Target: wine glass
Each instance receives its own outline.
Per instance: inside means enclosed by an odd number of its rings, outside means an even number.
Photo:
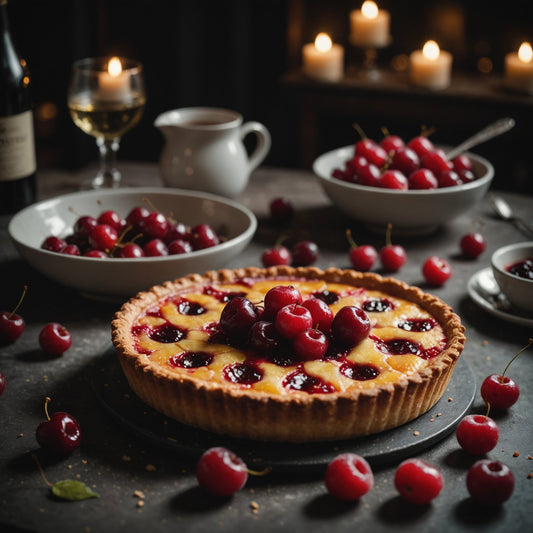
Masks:
[[[116,158],[122,136],[139,122],[142,116],[146,101],[142,64],[132,59],[114,57],[110,58],[86,58],[74,62],[67,98],[70,114],[74,122],[81,130],[95,138],[100,154],[100,171],[89,183],[82,184],[82,188],[97,188],[110,187],[115,188],[121,186],[121,175],[116,166]]]

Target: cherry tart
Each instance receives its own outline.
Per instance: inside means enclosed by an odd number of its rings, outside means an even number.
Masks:
[[[221,434],[267,441],[304,442],[336,440],[372,434],[399,426],[425,413],[439,400],[446,388],[465,343],[464,328],[452,309],[436,297],[395,279],[351,270],[283,267],[251,268],[192,274],[141,293],[124,304],[112,319],[112,337],[123,371],[132,390],[146,403],[158,411],[183,423]],[[299,328],[306,328],[304,348],[290,329]],[[309,305],[309,300],[319,300],[327,305]],[[358,330],[357,335],[345,335],[354,328]],[[271,301],[286,305],[278,309]],[[311,322],[302,320],[309,314]]]

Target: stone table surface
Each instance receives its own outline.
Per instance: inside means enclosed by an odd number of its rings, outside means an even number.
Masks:
[[[7,233],[9,215],[0,217],[1,310],[13,308],[24,285],[30,287],[19,313],[26,319],[26,331],[16,342],[0,347],[0,371],[6,377],[6,389],[0,400],[0,531],[73,532],[253,531],[399,531],[494,532],[531,531],[533,526],[533,460],[533,350],[526,351],[513,364],[508,374],[520,383],[521,395],[517,404],[507,412],[494,415],[500,429],[500,442],[488,456],[510,465],[517,480],[512,498],[502,506],[480,507],[469,498],[464,478],[473,459],[460,450],[453,433],[415,455],[440,467],[446,481],[443,491],[430,505],[418,507],[407,504],[397,495],[393,482],[397,461],[374,468],[375,487],[357,503],[347,504],[336,501],[325,492],[323,469],[274,471],[267,476],[251,477],[243,490],[226,500],[216,500],[205,495],[196,484],[194,459],[132,433],[101,407],[91,383],[91,369],[110,345],[110,320],[120,304],[92,300],[43,277],[20,258]],[[438,296],[453,307],[465,324],[467,341],[462,357],[475,376],[476,386],[472,412],[485,412],[478,386],[486,375],[502,371],[508,361],[533,335],[533,327],[507,322],[481,309],[468,295],[467,283],[473,274],[490,265],[490,253],[503,244],[530,240],[511,224],[496,219],[486,198],[478,206],[429,236],[394,240],[407,249],[408,262],[395,276]],[[268,220],[268,204],[274,197],[285,196],[293,202],[297,213],[289,229],[289,240],[313,239],[322,251],[316,266],[350,268],[345,230],[350,227],[358,242],[382,246],[385,236],[367,232],[366,228],[335,210],[311,172],[276,168],[256,169],[248,187],[238,199],[258,216],[259,228],[251,244],[242,255],[232,260],[228,267],[260,266],[263,249],[272,246],[283,231]],[[79,420],[83,433],[82,445],[68,456],[55,461],[40,451],[35,439],[35,429],[44,418],[44,398],[52,397],[51,410],[67,410]],[[77,191],[81,182],[95,171],[92,167],[79,172],[49,171],[40,174],[39,199]],[[59,321],[73,333],[73,347],[61,357],[48,357],[39,350],[38,335],[45,323]],[[37,457],[47,480],[79,479],[95,490],[100,498],[69,503],[53,498],[33,456]],[[440,289],[425,285],[420,269],[424,259],[433,253],[450,261],[454,276]],[[476,261],[461,258],[458,240],[481,219],[489,247]],[[123,174],[131,186],[160,186],[157,165],[121,162]],[[524,218],[533,223],[533,197],[501,193]],[[417,437],[407,425],[402,431],[416,442]]]

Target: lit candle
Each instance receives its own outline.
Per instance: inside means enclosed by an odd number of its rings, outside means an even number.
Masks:
[[[431,40],[426,42],[422,50],[413,51],[410,56],[410,78],[413,84],[418,86],[436,90],[443,89],[450,85],[452,61],[452,55],[448,52],[440,50],[438,44]]]
[[[354,46],[370,48],[382,48],[388,45],[390,41],[389,29],[390,27],[390,15],[388,11],[379,9],[375,2],[367,0],[362,5],[361,10],[353,10],[350,14],[350,20],[351,32],[350,41]]]
[[[523,42],[517,53],[511,53],[506,55],[505,60],[505,68],[504,83],[506,87],[531,94],[533,94],[533,51],[529,42]]]
[[[308,77],[319,80],[332,82],[337,81],[343,77],[344,69],[344,49],[341,45],[332,43],[331,39],[327,33],[319,33],[316,38],[314,43],[309,43],[304,46],[302,51],[303,55],[303,71]]]
[[[118,57],[114,57],[109,60],[107,68],[107,72],[101,72],[98,76],[98,84],[99,90],[98,95],[101,100],[112,101],[123,101],[129,99],[131,95],[130,86],[130,74],[123,71],[122,65]]]

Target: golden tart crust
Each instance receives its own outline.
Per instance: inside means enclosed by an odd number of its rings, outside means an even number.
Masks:
[[[454,311],[438,298],[393,278],[384,278],[374,273],[360,273],[354,270],[278,267],[264,269],[251,267],[242,269],[211,271],[203,275],[193,274],[152,288],[127,301],[115,315],[112,322],[112,340],[127,381],[134,392],[146,403],[158,411],[183,423],[221,434],[267,441],[304,442],[336,440],[372,434],[399,426],[425,413],[440,399],[446,388],[465,343],[464,328]],[[305,289],[307,284],[319,282],[328,286],[348,286],[383,295],[419,310],[421,316],[433,317],[442,333],[438,354],[418,364],[421,359],[414,355],[388,357],[388,378],[345,384],[353,380],[337,380],[335,391],[327,394],[280,390],[263,384],[259,387],[242,386],[220,378],[220,369],[207,372],[204,366],[201,372],[168,366],[168,349],[161,357],[151,357],[151,345],[134,333],[132,328],[155,305],[161,307],[174,294],[183,294],[194,300],[206,286],[235,289],[234,285],[241,286],[242,279],[250,286],[265,279],[263,291],[276,284],[296,282]],[[218,319],[220,312],[208,308],[205,315],[183,317],[194,339],[180,341],[178,345],[205,346],[201,325]],[[366,339],[349,354],[353,361],[369,359],[379,365],[379,351],[369,347],[375,343]],[[243,352],[217,344],[211,344],[209,350],[223,355],[224,362],[243,360]],[[380,324],[374,313],[368,313],[374,326],[370,334],[377,332],[385,339],[392,328],[391,324]],[[311,372],[323,372],[325,367],[312,361],[304,363]],[[280,373],[285,376],[288,371],[285,367]]]

